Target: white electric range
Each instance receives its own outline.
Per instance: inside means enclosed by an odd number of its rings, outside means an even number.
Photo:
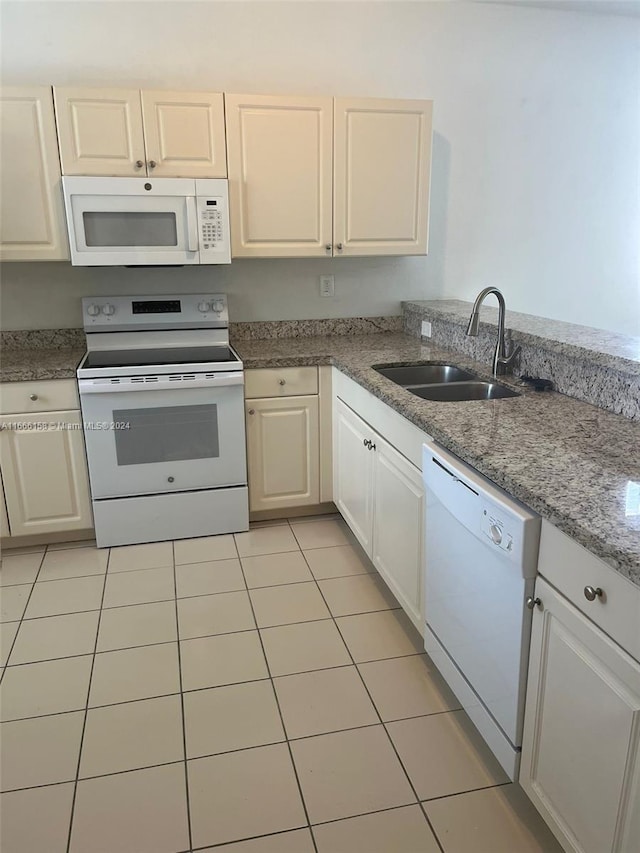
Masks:
[[[242,362],[229,343],[229,327],[226,297],[220,294],[183,294],[167,296],[125,296],[82,299],[87,351],[77,371],[98,547],[142,543],[248,530],[248,500],[244,411],[244,375]]]

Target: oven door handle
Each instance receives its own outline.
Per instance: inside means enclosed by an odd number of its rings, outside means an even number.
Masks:
[[[187,227],[188,251],[194,252],[198,251],[199,247],[197,220],[196,200],[194,196],[186,196],[186,215]]]
[[[240,385],[244,385],[244,374],[240,371],[200,377],[190,378],[178,375],[159,378],[153,377],[141,377],[117,379],[82,379],[78,380],[79,391],[81,395],[90,394],[108,394],[127,392],[143,392],[159,390],[186,391],[193,388],[212,388]]]

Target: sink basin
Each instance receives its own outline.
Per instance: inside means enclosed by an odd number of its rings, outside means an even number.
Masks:
[[[412,393],[424,399],[436,401],[451,402],[500,399],[521,396],[518,392],[498,383],[479,381],[456,381],[445,384],[435,384],[413,388],[408,388]]]
[[[406,388],[423,385],[438,383],[450,383],[478,379],[475,375],[456,366],[445,364],[424,364],[422,365],[396,366],[376,366],[372,368],[385,377]]]

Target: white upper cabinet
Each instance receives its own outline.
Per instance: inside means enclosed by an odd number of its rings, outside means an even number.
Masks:
[[[134,176],[147,173],[139,90],[68,88],[54,89],[62,172],[66,175]]]
[[[226,178],[227,174],[223,94],[207,92],[192,93],[143,90],[141,94],[142,110],[147,159],[150,169],[149,173],[158,176],[179,177]]]
[[[335,98],[334,122],[334,255],[418,255],[427,253],[432,127],[432,101]]]
[[[62,172],[66,175],[196,177],[226,178],[226,162],[223,97],[218,93],[193,93],[131,90],[127,89],[95,89],[58,87],[54,90]]]
[[[225,94],[229,167],[232,252],[233,257],[311,257],[332,255],[332,97],[261,96]]]
[[[4,87],[0,93],[1,112],[0,117],[0,260],[68,260],[69,254],[64,214],[51,87]]]
[[[343,99],[279,96],[225,95],[233,240],[231,253],[236,257],[300,257],[358,255],[397,255],[426,254],[427,246],[432,124],[432,102],[411,100]]]

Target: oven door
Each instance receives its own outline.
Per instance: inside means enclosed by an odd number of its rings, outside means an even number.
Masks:
[[[79,380],[79,386],[92,495],[94,499],[154,494],[241,485],[247,485],[242,371],[224,373]]]
[[[200,263],[195,181],[186,179],[167,179],[71,177],[63,180],[72,265],[177,265],[196,264]]]

